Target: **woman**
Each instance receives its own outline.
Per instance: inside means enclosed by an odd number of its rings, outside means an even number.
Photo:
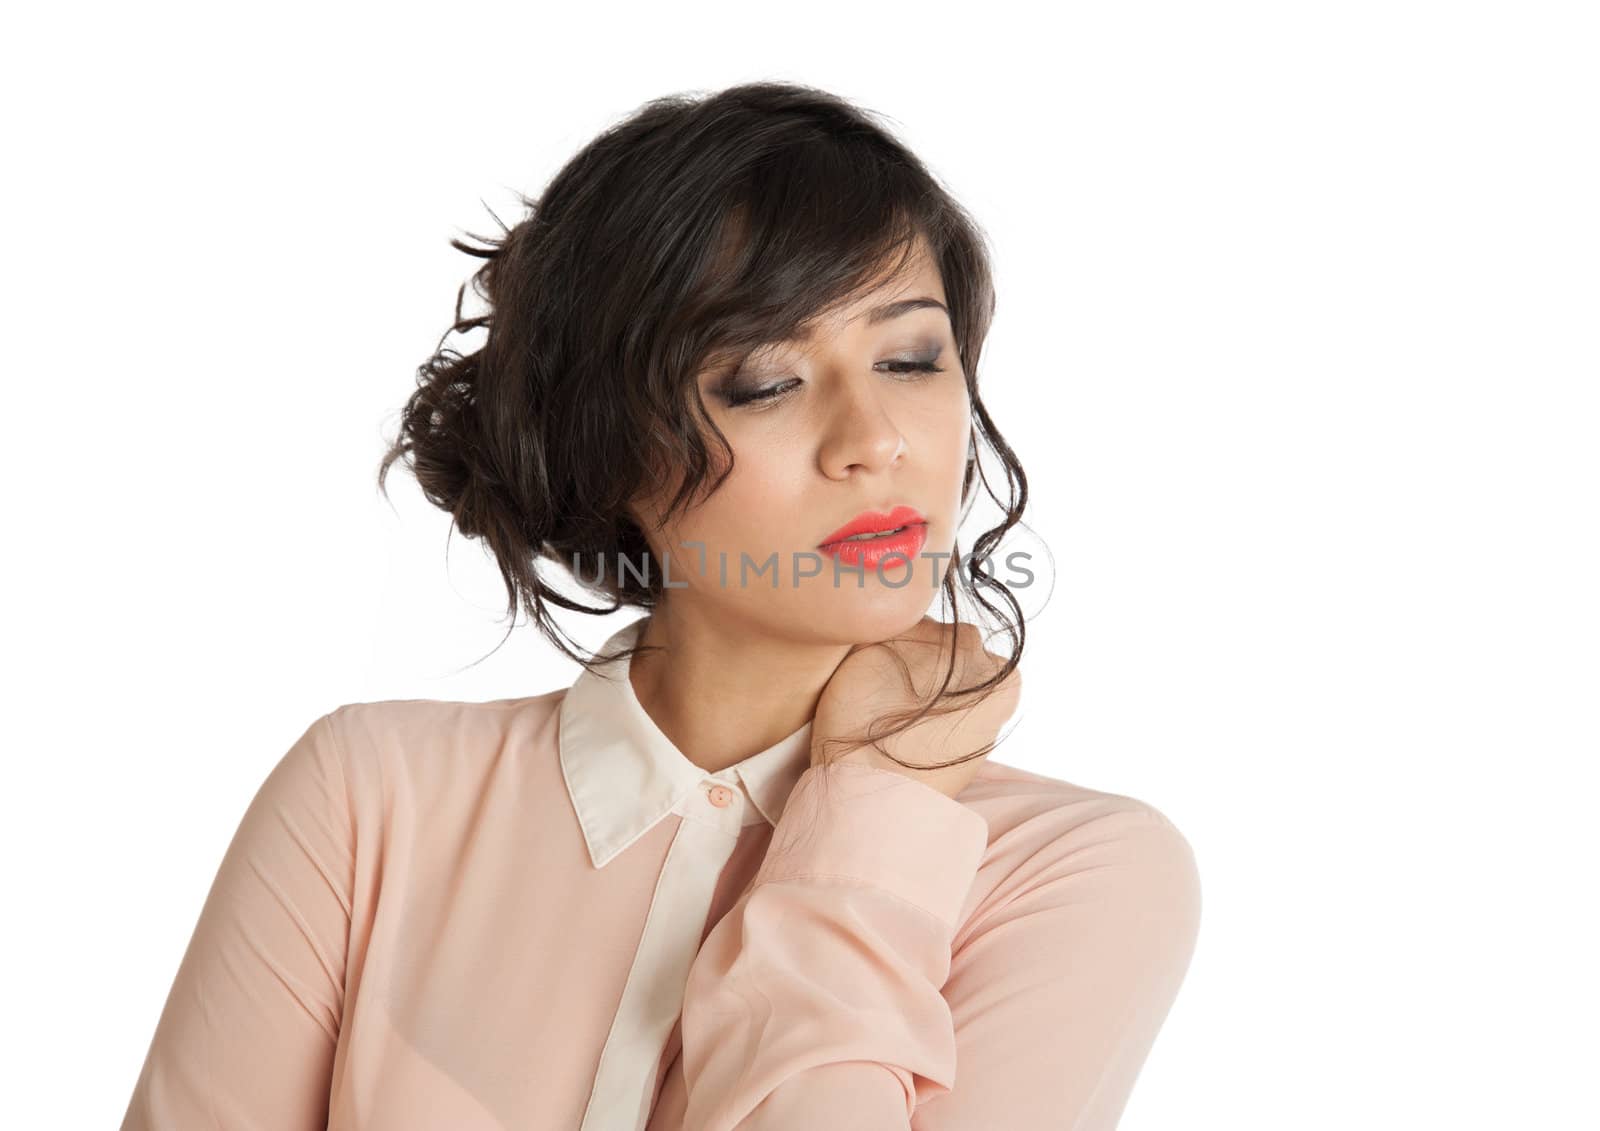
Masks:
[[[1198,924],[1198,888],[1189,845],[1156,808],[987,760],[1018,700],[1022,610],[986,556],[1021,515],[1026,479],[979,400],[975,372],[993,303],[982,236],[931,175],[866,112],[806,86],[763,83],[652,102],[580,151],[504,238],[487,242],[476,284],[491,310],[451,328],[488,331],[478,350],[439,349],[426,365],[378,478],[405,455],[428,497],[494,552],[512,604],[585,668],[570,687],[486,704],[421,700],[346,704],[313,721],[260,788],[225,856],[159,1023],[122,1127],[481,1129],[1112,1128],[1184,975]],[[1010,485],[1003,523],[961,551],[956,531],[980,481],[979,444],[997,453]],[[574,647],[551,611],[605,612],[644,609],[593,657]],[[936,589],[951,606],[963,595],[1008,626],[1007,658],[987,651],[973,623],[925,616]],[[569,570],[580,592],[559,591],[554,570]]]

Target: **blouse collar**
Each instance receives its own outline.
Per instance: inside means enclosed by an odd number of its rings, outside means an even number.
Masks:
[[[737,790],[740,784],[760,816],[775,825],[792,788],[810,763],[810,720],[768,748],[712,775],[691,762],[659,729],[636,698],[629,676],[629,657],[623,657],[592,670],[584,669],[566,692],[559,709],[558,745],[562,772],[593,863],[600,868],[642,836],[692,792],[717,781]],[[603,646],[604,653],[635,644],[645,619],[640,617],[612,635]]]

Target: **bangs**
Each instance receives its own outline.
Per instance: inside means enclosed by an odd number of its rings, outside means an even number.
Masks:
[[[900,169],[874,160],[873,154],[830,140],[784,147],[754,165],[731,187],[707,244],[706,263],[691,286],[678,328],[698,359],[735,360],[759,347],[803,340],[816,320],[911,271],[919,236],[931,236],[932,217],[918,214],[919,187]]]

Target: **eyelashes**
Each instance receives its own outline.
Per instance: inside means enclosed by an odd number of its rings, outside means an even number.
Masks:
[[[803,383],[796,377],[784,381],[754,389],[741,388],[733,384],[726,385],[718,390],[718,397],[731,408],[744,407],[763,408],[784,399]],[[944,372],[944,367],[937,365],[931,360],[899,360],[880,363],[879,369],[894,375],[898,380],[917,381],[930,375]]]

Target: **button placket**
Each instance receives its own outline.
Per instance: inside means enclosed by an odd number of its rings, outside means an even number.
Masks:
[[[677,810],[684,819],[719,829],[735,838],[739,835],[750,806],[736,784],[710,777],[702,777],[692,792],[680,803]]]
[[[638,946],[597,1067],[580,1131],[637,1131],[646,1125],[661,1055],[682,1006],[682,994],[721,873],[729,861],[740,834],[735,819],[742,811],[742,796],[728,787],[728,804],[720,808],[709,803],[709,791],[720,783],[702,778],[692,793],[685,793],[673,808],[683,819],[673,837],[656,884]]]

